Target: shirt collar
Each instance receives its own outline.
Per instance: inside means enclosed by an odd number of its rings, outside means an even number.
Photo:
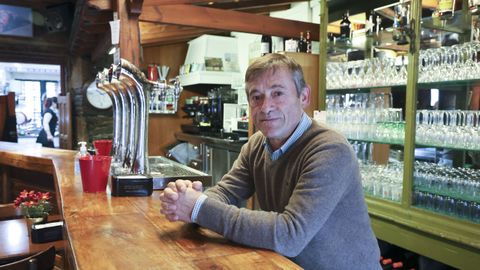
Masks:
[[[276,160],[282,156],[305,132],[310,126],[311,126],[312,122],[311,118],[304,112],[300,121],[293,133],[281,147],[275,151],[272,151],[272,150],[269,143],[268,142],[268,138],[265,138],[263,143],[265,148],[268,152],[270,155],[272,160]]]

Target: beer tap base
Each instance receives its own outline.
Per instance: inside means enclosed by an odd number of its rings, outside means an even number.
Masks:
[[[149,176],[141,175],[111,175],[111,196],[150,196],[153,191],[153,178]]]

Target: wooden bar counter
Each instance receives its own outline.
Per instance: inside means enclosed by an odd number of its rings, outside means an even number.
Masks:
[[[159,191],[155,191],[151,197],[112,197],[108,188],[106,193],[86,193],[82,192],[81,177],[74,174],[74,159],[75,151],[43,148],[30,148],[14,143],[0,142],[0,165],[21,168],[53,175],[57,200],[65,225],[65,236],[68,241],[66,249],[66,268],[75,269],[255,269],[301,269],[297,265],[286,258],[271,251],[246,247],[236,244],[209,230],[190,224],[180,222],[170,223],[160,213]]]

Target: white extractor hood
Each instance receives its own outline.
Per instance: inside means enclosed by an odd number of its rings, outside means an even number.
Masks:
[[[237,39],[234,37],[230,37],[210,35],[203,35],[190,41],[185,62],[180,73],[180,82],[182,86],[187,86],[201,84],[207,84],[226,85],[237,84],[244,79],[239,71],[238,58]],[[213,59],[223,67],[214,69],[208,62]]]

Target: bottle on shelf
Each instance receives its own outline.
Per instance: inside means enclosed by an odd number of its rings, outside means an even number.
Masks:
[[[348,40],[350,39],[351,29],[351,23],[349,19],[349,11],[347,10],[345,14],[344,14],[340,23],[340,39],[344,40]]]
[[[267,35],[262,35],[261,40],[261,54],[262,56],[269,53],[272,53],[272,40],[271,36]]]
[[[405,269],[404,268],[404,266],[403,262],[399,261],[400,262],[394,262],[392,265],[392,269],[401,270]]]
[[[376,11],[372,10],[369,12],[368,19],[366,22],[366,26],[365,26],[367,31],[367,35],[372,35],[374,33],[375,25],[375,12]]]
[[[392,269],[392,266],[393,262],[391,258],[385,258],[380,261],[380,264],[382,268],[382,270]]]
[[[472,17],[471,28],[471,41],[474,42],[479,42],[480,40],[480,16],[470,16]],[[478,51],[477,53],[477,63],[478,61]],[[478,8],[480,12],[480,7],[478,7]],[[480,0],[479,1],[480,3]]]
[[[395,11],[393,27],[393,35],[392,39],[396,41],[398,45],[401,45],[408,44],[406,33],[406,29],[408,28],[409,21],[408,23],[409,12],[409,9],[407,4],[403,0],[399,2],[401,3],[397,5],[396,5],[394,9]]]
[[[306,52],[308,53],[312,53],[312,48],[311,33],[308,29],[306,32]]]
[[[304,36],[304,32],[300,32],[300,37],[298,43],[298,52],[306,52],[307,49],[306,44],[307,46],[306,41],[306,40]]]
[[[443,20],[447,20],[453,18],[454,14],[455,6],[455,0],[438,0],[437,8],[436,12],[437,12],[440,19]]]
[[[382,21],[381,17],[378,14],[376,17],[376,27],[375,31],[377,35],[378,35],[381,29],[381,25]]]
[[[395,41],[399,41],[401,37],[400,20],[400,18],[399,5],[395,5],[397,6],[394,6],[394,12],[392,28],[393,29],[392,34],[392,39]]]

